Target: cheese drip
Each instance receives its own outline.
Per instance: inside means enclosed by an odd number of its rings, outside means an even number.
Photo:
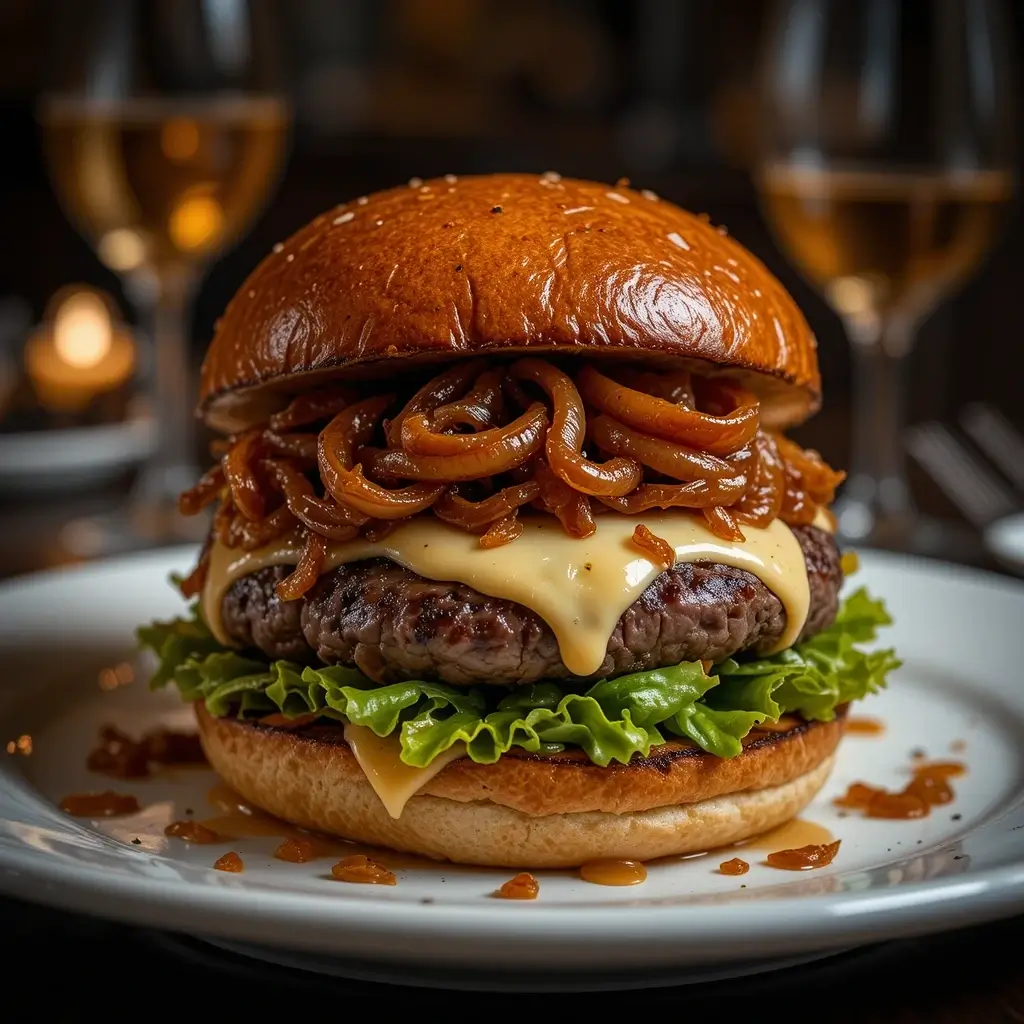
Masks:
[[[390,816],[395,819],[399,818],[408,800],[451,762],[465,755],[465,744],[458,743],[441,753],[426,767],[418,768],[407,765],[400,760],[401,747],[398,733],[380,738],[369,728],[346,722],[344,726],[344,736],[357,762]]]
[[[584,539],[569,537],[554,517],[525,518],[523,535],[511,544],[491,549],[480,548],[478,537],[426,515],[405,522],[380,542],[358,539],[329,545],[324,572],[350,562],[385,557],[430,580],[462,583],[486,595],[512,601],[529,608],[548,624],[557,640],[563,662],[572,674],[586,677],[598,671],[618,619],[662,571],[630,538],[640,522],[674,548],[678,562],[708,561],[747,570],[778,596],[787,614],[786,628],[775,649],[791,647],[802,629],[809,610],[809,585],[802,549],[788,526],[777,518],[767,528],[742,527],[744,542],[725,541],[712,534],[697,517],[680,511],[652,511],[637,516],[601,515],[595,535]],[[217,640],[230,646],[220,615],[224,594],[235,580],[267,566],[297,564],[302,544],[297,536],[287,536],[251,553],[214,543],[202,600],[204,616]]]

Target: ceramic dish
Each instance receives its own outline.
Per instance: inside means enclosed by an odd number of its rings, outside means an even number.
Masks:
[[[332,880],[330,858],[290,865],[271,856],[281,839],[268,835],[197,847],[163,835],[170,821],[214,816],[208,797],[216,780],[206,768],[175,768],[141,781],[114,781],[88,772],[84,764],[101,724],[112,723],[134,736],[161,725],[187,729],[191,713],[174,695],[147,693],[132,645],[135,624],[182,609],[166,577],[189,566],[194,550],[176,549],[8,582],[0,590],[0,742],[0,843],[0,889],[19,897],[196,936],[275,962],[349,976],[468,988],[607,988],[721,977],[767,969],[894,937],[920,934],[1024,911],[1024,687],[1021,682],[1024,587],[1014,581],[931,562],[865,553],[856,582],[885,597],[897,623],[884,637],[905,659],[887,691],[856,711],[884,723],[881,732],[853,731],[843,743],[833,777],[791,832],[729,851],[649,865],[646,883],[621,889],[588,884],[569,872],[538,872],[540,897],[532,903],[494,899],[493,892],[512,872],[395,860],[397,886],[355,885]],[[916,821],[873,820],[837,808],[832,801],[857,779],[896,789],[906,782],[914,756],[965,764],[966,774],[953,780],[955,800]],[[132,816],[93,820],[69,817],[57,805],[70,792],[110,788],[135,795],[143,809]],[[768,851],[830,832],[843,843],[831,866],[804,872],[779,871],[763,863]],[[213,870],[213,861],[231,849],[241,854],[246,869],[240,875]],[[718,872],[718,863],[734,855],[751,863],[749,874],[734,878]]]

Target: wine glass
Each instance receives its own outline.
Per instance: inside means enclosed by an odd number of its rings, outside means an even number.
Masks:
[[[148,383],[157,423],[158,441],[154,456],[142,467],[126,508],[104,519],[74,524],[71,544],[90,554],[185,539],[196,527],[177,514],[177,494],[197,478],[187,328],[192,298],[207,264],[242,235],[262,209],[278,177],[287,146],[291,113],[282,92],[278,26],[271,3],[254,0],[70,0],[56,9],[52,75],[37,107],[49,172],[65,212],[107,266],[119,275],[151,341]]]
[[[756,179],[763,212],[782,248],[841,318],[851,343],[853,362],[853,437],[850,478],[835,505],[841,537],[883,547],[926,548],[936,533],[914,510],[902,453],[905,387],[902,368],[921,320],[970,275],[992,243],[1011,192],[1014,131],[1011,32],[999,0],[777,0],[769,15],[761,82],[763,135]]]

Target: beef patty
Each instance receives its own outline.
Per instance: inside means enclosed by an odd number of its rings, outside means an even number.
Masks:
[[[513,602],[486,596],[463,584],[430,581],[386,559],[347,564],[324,575],[303,599],[285,602],[275,597],[274,586],[290,572],[288,567],[267,567],[234,582],[222,601],[223,628],[236,642],[270,656],[299,662],[355,665],[377,683],[423,678],[458,685],[515,685],[573,677],[562,662],[553,632],[533,611]],[[679,563],[656,578],[620,618],[608,642],[606,657],[593,679],[703,659],[718,661],[741,652],[761,653],[771,649],[785,630],[786,614],[781,602],[758,578],[743,570],[711,562]],[[806,525],[792,530],[804,553],[810,585],[810,608],[801,636],[808,638],[828,626],[835,617],[842,578],[838,551],[831,534]]]

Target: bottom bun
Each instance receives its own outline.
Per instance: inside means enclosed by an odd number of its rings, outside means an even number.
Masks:
[[[303,731],[265,727],[233,719],[214,719],[197,703],[196,712],[202,743],[208,759],[223,780],[252,805],[292,824],[360,843],[465,864],[522,868],[576,867],[596,859],[646,860],[711,850],[747,839],[792,819],[812,800],[830,775],[844,722],[802,723],[788,731],[766,734],[729,762],[674,743],[628,765],[605,770],[587,763],[587,773],[617,771],[626,789],[632,772],[643,773],[654,764],[676,802],[628,810],[569,810],[535,814],[504,803],[500,790],[468,800],[459,779],[459,769],[485,773],[494,766],[475,765],[466,758],[451,763],[407,803],[399,819],[391,818],[355,760],[338,726],[320,727],[311,735]],[[721,768],[733,784],[743,778],[744,788],[683,802],[663,762],[674,754],[685,755],[685,770],[712,774]],[[515,769],[520,776],[536,774],[536,783],[546,789],[544,804],[558,805],[557,779],[552,783],[551,758],[519,758]],[[761,768],[761,783],[741,769],[746,766]],[[637,789],[650,801],[650,780]],[[710,792],[705,778],[694,794]],[[785,772],[766,770],[770,761]],[[567,795],[574,796],[575,784],[568,784]],[[572,759],[564,767],[579,766]]]

